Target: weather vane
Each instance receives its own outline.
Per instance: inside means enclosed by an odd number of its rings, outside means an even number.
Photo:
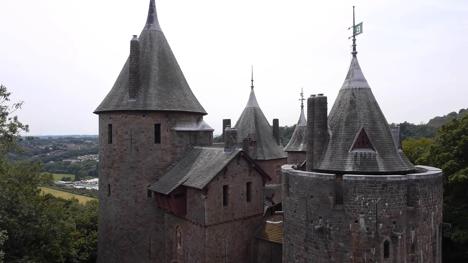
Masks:
[[[253,64],[251,67],[251,90],[255,89],[254,88],[254,76],[253,73],[254,75],[253,70]]]
[[[352,28],[353,30],[353,35],[347,39],[351,39],[352,37],[353,43],[353,49],[352,53],[353,57],[356,57],[357,53],[356,46],[356,36],[362,33],[363,33],[363,22],[360,22],[360,23],[356,25],[355,22],[355,6],[353,6],[353,26],[348,28],[348,30]]]
[[[303,88],[301,88],[301,93],[300,94],[301,98],[299,99],[301,102],[301,109],[305,108],[304,107],[304,101],[305,101],[304,97]]]

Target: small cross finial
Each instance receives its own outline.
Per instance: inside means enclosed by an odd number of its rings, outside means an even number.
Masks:
[[[254,79],[253,68],[253,64],[251,67],[251,90],[255,89],[254,88]]]
[[[299,99],[301,102],[301,109],[304,109],[304,104],[305,98],[304,97],[303,88],[301,88],[301,93],[300,94],[301,98]]]
[[[348,38],[352,38],[353,44],[352,43],[353,50],[351,54],[354,56],[352,57],[356,57],[357,53],[356,42],[356,36],[362,33],[362,28],[363,24],[362,22],[356,25],[355,20],[355,6],[353,6],[353,26],[347,29],[352,29],[353,31],[353,35],[350,37]]]

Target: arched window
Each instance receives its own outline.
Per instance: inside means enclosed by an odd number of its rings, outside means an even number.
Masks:
[[[387,240],[385,240],[383,246],[384,252],[383,250],[384,259],[388,259],[390,256],[390,242]]]

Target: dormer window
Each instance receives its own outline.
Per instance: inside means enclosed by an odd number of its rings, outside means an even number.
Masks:
[[[352,145],[350,151],[362,150],[366,150],[375,151],[375,150],[364,128],[361,128],[357,135],[356,136]]]

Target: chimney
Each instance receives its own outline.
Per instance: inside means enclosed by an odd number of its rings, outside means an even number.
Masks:
[[[320,163],[328,145],[329,140],[328,125],[328,110],[327,97],[322,94],[318,94],[315,99],[314,108],[315,106],[313,121],[314,121],[313,144],[313,169],[317,169]]]
[[[278,145],[280,144],[280,140],[279,123],[279,119],[273,119],[273,136],[275,140]]]
[[[232,152],[236,147],[237,149],[237,129],[234,129],[229,127],[225,129],[225,135],[224,140],[225,138],[224,147],[224,151],[227,152]]]
[[[307,126],[306,141],[307,145],[306,160],[306,170],[310,172],[313,168],[313,157],[314,139],[314,121],[315,99],[315,95],[311,95],[307,100]]]
[[[133,100],[136,99],[139,87],[139,81],[140,79],[139,74],[139,70],[140,44],[137,35],[134,35],[130,45],[129,71],[129,99]]]
[[[230,129],[231,125],[231,119],[223,119],[222,127],[223,133],[222,132],[223,143],[225,140],[225,129],[229,127]]]
[[[306,169],[310,171],[314,169],[318,169],[319,164],[322,158],[328,144],[329,138],[328,130],[327,97],[322,94],[318,94],[317,96],[313,95],[308,99],[307,118],[307,154],[306,152],[307,165]]]
[[[398,125],[394,125],[396,126],[390,127],[393,140],[395,145],[397,149],[401,149],[401,141],[400,126]]]

